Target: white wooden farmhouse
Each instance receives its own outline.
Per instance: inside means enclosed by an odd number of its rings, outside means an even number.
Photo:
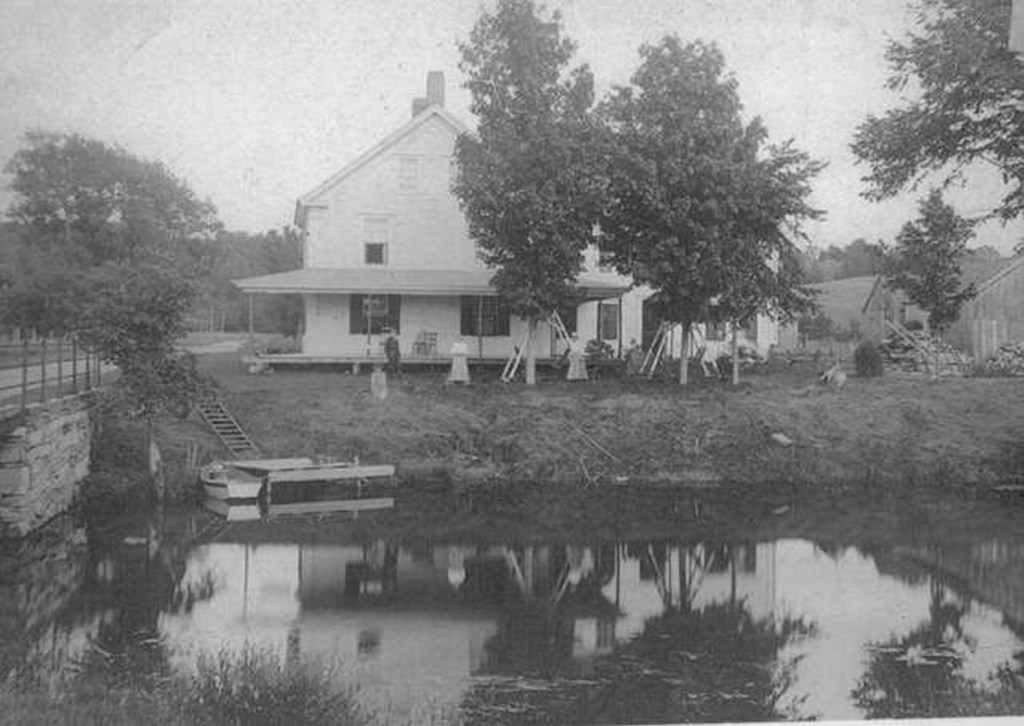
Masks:
[[[404,361],[445,359],[457,338],[467,343],[472,357],[487,360],[507,359],[521,342],[527,322],[509,314],[490,282],[492,272],[481,263],[456,198],[449,189],[455,169],[454,148],[457,137],[471,131],[444,108],[444,77],[439,71],[428,73],[426,97],[414,100],[412,119],[298,200],[294,221],[304,235],[303,267],[298,270],[233,281],[249,294],[300,294],[304,301],[305,320],[301,353],[288,356],[293,362],[358,362],[381,359],[386,329],[396,332]],[[644,290],[630,290],[629,280],[601,267],[597,249],[588,251],[586,269],[578,276],[579,306],[559,313],[567,328],[585,340],[598,339],[608,342],[617,353],[633,340],[649,342],[659,322],[643,319]],[[541,323],[534,350],[539,359],[560,355],[565,348],[548,323]],[[758,348],[771,343],[759,323],[756,336]]]

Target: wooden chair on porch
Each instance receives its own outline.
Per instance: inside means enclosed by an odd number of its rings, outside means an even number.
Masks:
[[[412,346],[412,354],[415,356],[429,357],[437,354],[437,332],[421,331],[417,335]]]

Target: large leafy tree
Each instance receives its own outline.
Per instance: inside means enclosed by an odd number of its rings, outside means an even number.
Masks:
[[[971,224],[959,216],[952,207],[945,203],[939,190],[934,190],[919,205],[920,218],[904,225],[893,246],[888,252],[883,268],[887,286],[904,292],[911,302],[927,312],[930,328],[939,334],[958,318],[961,306],[977,293],[973,284],[962,285],[960,264],[973,233]]]
[[[12,177],[11,189],[18,195],[7,215],[32,233],[29,240],[33,246],[61,249],[81,268],[112,261],[130,262],[150,253],[179,258],[188,248],[187,241],[209,237],[219,226],[213,205],[198,198],[190,188],[159,163],[136,158],[124,150],[78,134],[63,135],[40,131],[27,132],[24,147],[15,153],[5,169]]]
[[[917,4],[917,30],[907,37],[890,42],[886,55],[892,72],[886,86],[904,94],[900,104],[881,116],[870,116],[859,126],[853,144],[854,153],[871,168],[865,178],[868,198],[883,199],[916,187],[922,180],[936,173],[947,181],[955,181],[972,163],[985,162],[999,168],[1008,189],[991,212],[1008,221],[1024,212],[1024,123],[1024,62],[1007,48],[1012,0],[920,0]]]
[[[31,132],[6,167],[16,199],[7,213],[22,231],[19,276],[9,295],[18,303],[7,314],[19,316],[14,323],[57,334],[73,331],[120,370],[119,392],[149,419],[161,409],[180,410],[202,385],[191,360],[176,353],[175,342],[185,331],[185,316],[197,291],[197,283],[209,263],[210,243],[219,226],[212,204],[199,200],[191,189],[159,163],[138,159],[123,150],[84,136]]]
[[[701,42],[682,43],[676,36],[667,36],[658,43],[641,47],[641,63],[629,86],[617,89],[600,109],[610,131],[607,160],[608,191],[601,221],[603,247],[611,254],[617,269],[653,290],[652,302],[664,321],[683,324],[684,343],[694,322],[721,319],[737,322],[764,310],[789,318],[813,307],[793,242],[801,221],[821,214],[808,205],[809,181],[822,166],[787,142],[779,146],[767,146],[767,131],[759,119],[744,124],[736,80],[727,73],[723,55],[714,45]],[[685,355],[680,366],[680,382],[688,380]]]
[[[596,130],[589,117],[593,101],[592,75],[586,66],[569,69],[575,43],[562,35],[559,14],[544,18],[532,0],[499,0],[495,9],[480,16],[467,41],[460,45],[461,64],[471,96],[471,109],[478,119],[477,135],[460,137],[456,148],[459,170],[453,189],[465,213],[471,237],[477,242],[482,260],[494,271],[493,282],[515,314],[527,320],[532,342],[538,321],[562,306],[576,301],[574,282],[583,265],[583,252],[591,242],[599,175],[594,174]],[[535,359],[528,341],[527,384],[535,383]]]

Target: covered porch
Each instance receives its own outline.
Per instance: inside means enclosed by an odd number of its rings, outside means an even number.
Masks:
[[[484,270],[469,271],[307,268],[288,272],[233,281],[251,297],[257,294],[297,294],[303,296],[304,324],[300,353],[263,354],[251,360],[270,366],[338,366],[355,368],[385,361],[383,343],[391,333],[398,339],[403,364],[412,367],[448,366],[452,344],[459,340],[467,345],[471,362],[477,365],[502,365],[525,341],[527,322],[511,314],[490,283],[491,272]],[[621,283],[581,276],[577,281],[579,305],[562,313],[569,331],[576,329],[577,312],[603,301],[616,301],[629,289]],[[566,346],[549,323],[542,321],[533,343],[534,353],[541,365],[561,358]]]

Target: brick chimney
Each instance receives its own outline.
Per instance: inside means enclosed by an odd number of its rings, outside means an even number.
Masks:
[[[427,93],[426,98],[428,106],[433,105],[444,106],[445,90],[445,83],[443,71],[429,71],[427,77]]]
[[[444,75],[442,71],[429,71],[427,76],[426,97],[415,98],[412,103],[412,116],[415,117],[431,106],[436,105],[444,107],[445,86],[444,88]]]

